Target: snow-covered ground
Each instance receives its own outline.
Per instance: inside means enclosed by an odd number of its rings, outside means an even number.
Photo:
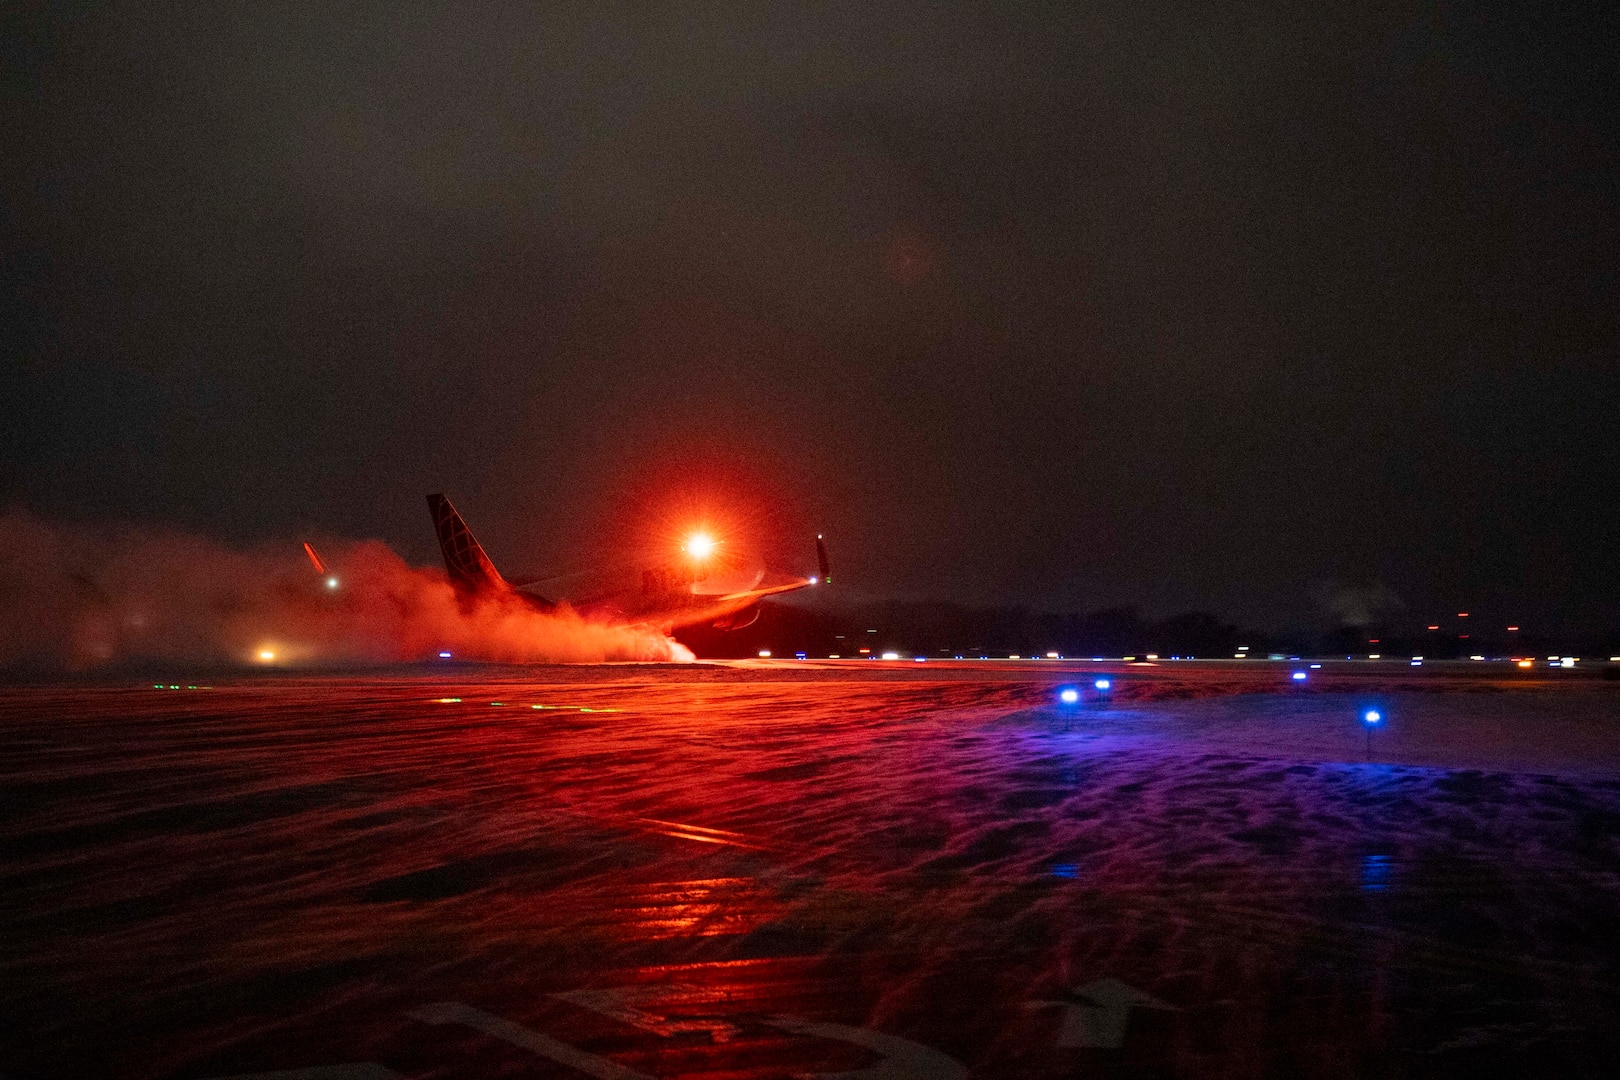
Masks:
[[[342,1065],[328,1077],[651,1076],[769,1077],[860,1070],[873,1077],[1606,1075],[1620,1037],[1620,683],[1445,669],[1326,668],[1298,686],[1275,664],[1114,667],[1107,701],[1091,688],[1104,665],[870,664],[460,670],[164,684],[19,687],[1,692],[0,819],[0,1076],[210,1077]],[[1381,711],[1369,759],[1362,710]],[[1064,684],[1085,691],[1073,709],[1057,703]]]

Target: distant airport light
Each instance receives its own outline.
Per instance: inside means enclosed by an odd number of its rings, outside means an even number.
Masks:
[[[1050,651],[1045,654],[1048,659],[1059,659],[1060,657],[1059,653],[1055,651]]]
[[[452,657],[452,653],[448,651],[440,651],[438,654],[439,658],[448,659]]]
[[[1462,618],[1470,617],[1468,612],[1459,612],[1457,617]]]
[[[1509,625],[1506,629],[1511,632],[1516,632],[1521,628],[1516,625]]]
[[[1368,655],[1369,659],[1374,660],[1381,659],[1381,654],[1373,653]]]
[[[1620,656],[1611,656],[1608,660],[1612,663],[1620,663]]]
[[[1322,665],[1319,663],[1314,663],[1310,665],[1310,669],[1320,669]]]
[[[1078,689],[1074,687],[1064,687],[1059,692],[1059,700],[1064,704],[1070,705],[1075,704],[1079,701],[1080,693]]]
[[[685,546],[686,552],[695,559],[706,559],[713,553],[716,543],[713,538],[705,533],[699,532],[690,536]]]
[[[898,660],[899,656],[898,652],[885,652],[881,654],[881,659],[886,660]]]
[[[1111,681],[1108,679],[1099,679],[1094,682],[1095,689],[1102,692],[1108,692],[1111,688]]]
[[[1307,673],[1304,671],[1294,671],[1291,676],[1294,681],[1305,681],[1307,678]]]
[[[1562,657],[1560,660],[1560,666],[1564,668],[1574,668],[1577,658],[1571,657]]]
[[[1145,653],[1145,659],[1149,661],[1155,661],[1159,659],[1159,655],[1155,653]]]
[[[338,588],[339,582],[338,578],[334,576],[328,576],[325,581],[326,587],[329,589],[334,589]]]
[[[1409,666],[1422,666],[1423,661],[1419,659],[1415,659],[1409,662]]]
[[[919,655],[913,658],[915,662],[925,662],[927,658]]]
[[[1480,654],[1470,655],[1470,660],[1475,661],[1482,661],[1486,658]]]
[[[262,649],[257,653],[257,657],[260,661],[269,662],[275,660],[275,651],[268,649]]]
[[[1517,666],[1521,668],[1531,668],[1533,665],[1533,661],[1528,659],[1524,659],[1517,661]]]
[[[1244,651],[1248,651],[1250,647],[1248,646],[1241,646],[1237,647],[1240,652]]]
[[[1426,627],[1428,630],[1433,631],[1440,629],[1439,625],[1430,625]]]
[[[758,651],[758,656],[761,658],[770,658],[772,654],[770,649],[762,649]]]

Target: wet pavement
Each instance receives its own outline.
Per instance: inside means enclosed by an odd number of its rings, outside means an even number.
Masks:
[[[957,665],[916,670],[857,665],[624,666],[18,687],[1,690],[0,1075],[10,1080],[81,1077],[487,1078],[594,1077],[1609,1076],[1620,1040],[1620,688],[1609,682],[1321,671],[1306,689],[1259,665],[1121,669],[1106,700],[1088,689],[1096,667]],[[1390,716],[1367,754],[1356,710],[1371,700]],[[1088,691],[1074,709],[1057,706],[1055,688],[1070,681]]]

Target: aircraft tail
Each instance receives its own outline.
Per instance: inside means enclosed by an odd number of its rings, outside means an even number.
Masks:
[[[474,594],[508,590],[510,586],[501,576],[457,511],[444,494],[429,494],[427,498],[449,578],[457,591]]]

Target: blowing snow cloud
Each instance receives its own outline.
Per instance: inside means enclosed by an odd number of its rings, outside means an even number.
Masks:
[[[593,662],[618,660],[689,661],[692,653],[656,628],[586,620],[568,609],[542,614],[520,603],[497,600],[464,606],[440,571],[409,566],[380,541],[330,541],[322,546],[340,586],[328,589],[293,544],[237,552],[190,533],[130,526],[96,528],[51,524],[23,511],[0,514],[0,666],[81,669],[142,659],[198,663],[251,663],[268,653],[279,662],[335,663],[412,661],[450,650],[457,658],[506,662]]]

